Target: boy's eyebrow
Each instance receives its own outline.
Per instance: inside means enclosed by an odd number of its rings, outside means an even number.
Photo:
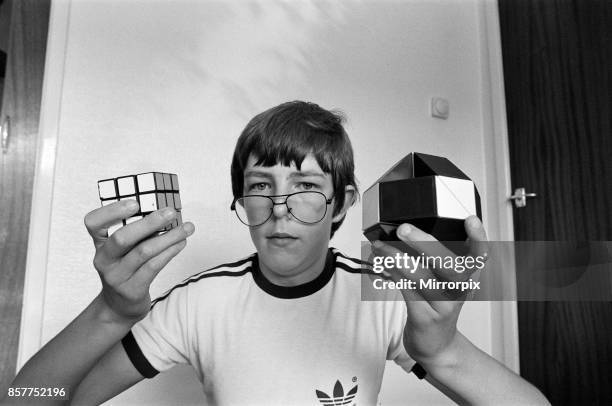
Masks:
[[[250,177],[256,177],[273,178],[271,177],[273,176],[266,172],[260,171],[249,170],[245,172],[244,176],[245,178]]]
[[[300,177],[300,178],[313,176],[318,177],[325,178],[324,174],[319,172],[313,171],[298,171],[300,172],[295,172],[290,175],[291,178]]]
[[[290,174],[289,177],[292,178],[298,178],[309,177],[313,176],[316,177],[325,178],[325,175],[323,173],[315,171],[298,171]],[[249,170],[244,173],[244,178],[251,177],[257,177],[272,178],[273,176],[269,173],[263,171]]]

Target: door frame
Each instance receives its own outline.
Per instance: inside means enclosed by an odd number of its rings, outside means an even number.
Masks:
[[[39,125],[36,160],[33,185],[32,206],[31,210],[25,273],[19,342],[16,366],[18,371],[28,359],[40,349],[42,341],[42,328],[43,324],[49,238],[58,137],[60,130],[60,121],[65,59],[67,54],[67,43],[71,0],[52,0],[50,12]]]
[[[513,207],[508,198],[512,189],[506,111],[501,38],[498,5],[496,0],[478,0],[480,27],[481,36],[482,100],[483,155],[484,159],[486,184],[485,211],[486,215],[485,222],[490,241],[514,241]],[[519,372],[518,314],[516,301],[493,301],[491,305],[492,355],[515,372]],[[508,250],[507,257],[502,259],[502,263],[507,264],[501,275],[503,285],[514,291],[506,293],[511,297],[516,297],[516,271],[515,260],[512,250]]]
[[[23,296],[23,303],[17,363],[17,370],[41,348],[42,340],[49,242],[57,145],[61,127],[60,123],[65,62],[68,46],[71,0],[52,0],[44,77],[36,163]],[[486,177],[485,219],[489,233],[489,239],[493,241],[514,241],[512,206],[506,199],[511,188],[509,155],[500,30],[497,2],[493,0],[477,0],[480,32],[487,34],[480,36],[482,82],[482,102],[483,152]],[[516,302],[506,301],[491,302],[491,350],[494,357],[516,372],[519,370],[518,327]],[[508,269],[504,270],[505,286],[515,286],[514,258],[507,259]]]

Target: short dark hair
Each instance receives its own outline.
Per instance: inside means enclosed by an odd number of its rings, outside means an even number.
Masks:
[[[273,166],[279,163],[288,167],[294,162],[299,171],[306,154],[312,153],[322,170],[331,175],[334,189],[335,205],[332,214],[336,215],[344,205],[346,186],[353,186],[357,198],[358,190],[354,174],[354,162],[352,146],[343,125],[345,118],[343,113],[337,110],[329,111],[313,103],[300,101],[290,101],[269,109],[257,115],[248,123],[238,139],[234,152],[231,168],[231,179],[234,198],[243,196],[244,178],[244,170],[251,153],[257,160],[255,165]],[[344,218],[332,225],[331,236],[333,236],[344,220]]]

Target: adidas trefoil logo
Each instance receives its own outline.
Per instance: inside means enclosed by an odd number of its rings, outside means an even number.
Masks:
[[[332,406],[345,405],[350,404],[355,397],[358,389],[358,385],[355,385],[348,393],[344,394],[344,389],[342,385],[339,380],[337,380],[334,387],[333,392],[333,397],[331,397],[324,392],[316,389],[316,394],[319,400],[322,405],[334,405]]]

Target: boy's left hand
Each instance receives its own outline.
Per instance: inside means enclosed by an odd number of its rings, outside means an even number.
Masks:
[[[407,306],[407,321],[404,333],[404,346],[411,357],[427,369],[427,366],[443,365],[449,360],[448,353],[457,334],[457,319],[468,292],[449,292],[433,289],[402,289],[401,291]],[[430,257],[456,257],[456,255],[430,235],[409,224],[402,224],[397,230],[398,238],[416,251]],[[443,270],[421,267],[412,273],[405,269],[397,269],[390,273],[394,280],[406,279],[416,281],[417,287],[420,279],[434,278],[446,281],[461,281],[476,280],[480,271],[466,270],[461,273],[451,270]],[[486,259],[487,236],[482,224],[476,216],[469,216],[464,223],[468,238],[469,255],[473,257],[482,256]],[[393,256],[401,251],[382,242],[376,242],[373,247],[378,255]]]

